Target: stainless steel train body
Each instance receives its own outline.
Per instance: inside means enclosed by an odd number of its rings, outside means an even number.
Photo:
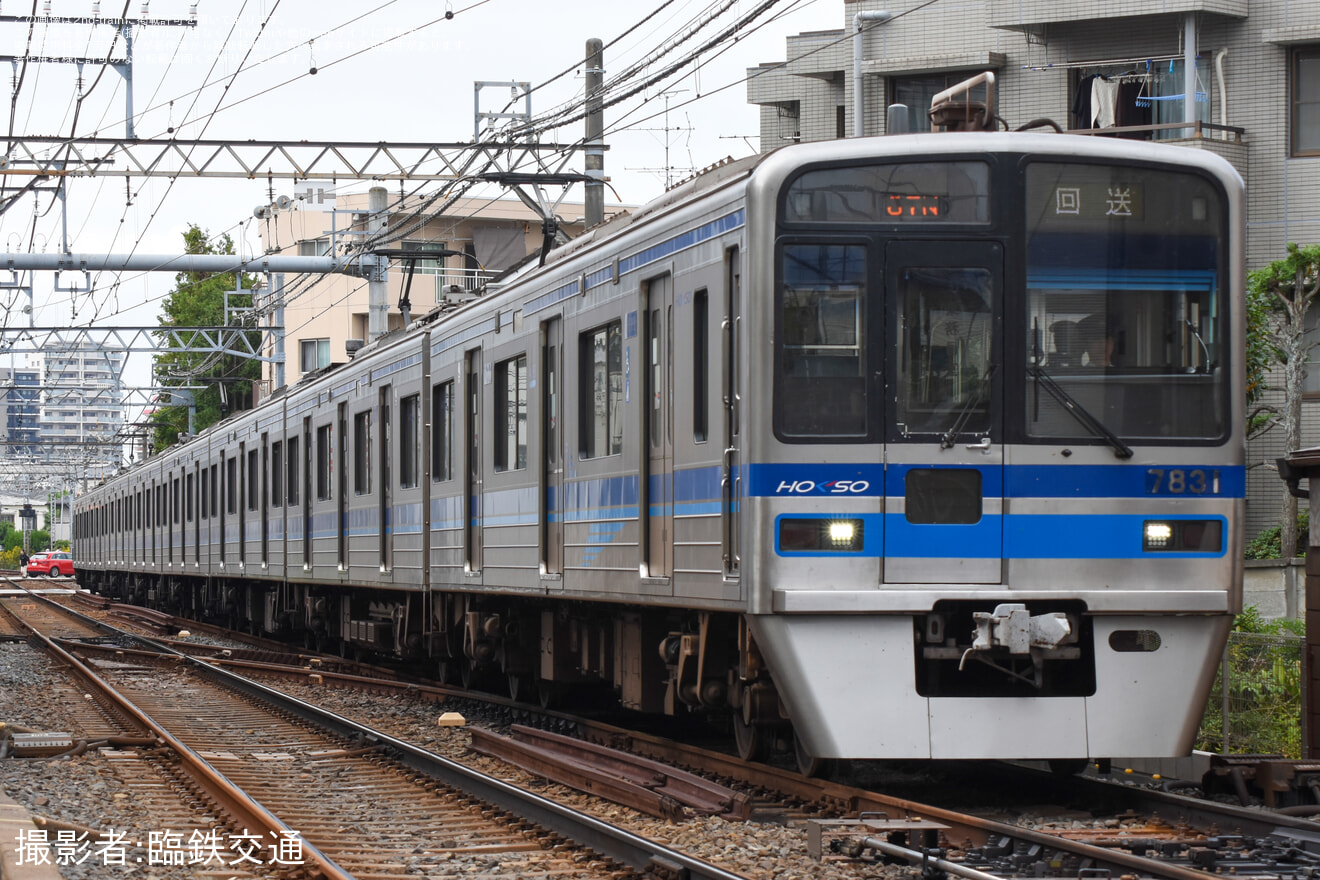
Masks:
[[[790,722],[801,756],[937,758],[1135,756],[1187,751],[1239,596],[1244,471],[1241,178],[1208,151],[1056,135],[947,133],[800,145],[716,169],[629,216],[605,224],[458,309],[429,317],[79,497],[75,553],[79,577],[91,587],[325,645],[434,662],[451,675],[503,674],[512,689],[612,686],[626,707],[731,716],[741,752],[753,757]]]

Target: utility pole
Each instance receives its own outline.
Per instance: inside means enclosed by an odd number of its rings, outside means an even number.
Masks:
[[[586,74],[585,78],[586,96],[585,143],[584,168],[589,180],[584,186],[584,203],[585,227],[590,228],[604,221],[604,192],[603,101],[602,96],[603,72],[603,41],[598,38],[590,38],[586,44]]]
[[[368,304],[369,310],[368,327],[369,343],[388,332],[389,297],[388,292],[387,259],[376,257],[362,258],[368,279]],[[387,225],[388,191],[383,187],[372,187],[369,191],[369,206],[368,237],[373,238],[383,232]],[[367,267],[366,259],[377,260],[375,266]]]

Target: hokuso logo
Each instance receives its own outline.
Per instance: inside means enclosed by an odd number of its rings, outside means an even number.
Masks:
[[[797,480],[791,481],[781,480],[774,494],[863,494],[869,489],[869,481],[863,480],[837,480],[821,483],[809,480]]]

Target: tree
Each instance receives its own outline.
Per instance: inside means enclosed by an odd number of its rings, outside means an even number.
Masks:
[[[1300,443],[1301,406],[1305,366],[1314,343],[1306,341],[1305,315],[1320,292],[1320,244],[1303,247],[1290,243],[1287,247],[1288,256],[1248,274],[1249,314],[1257,308],[1264,320],[1260,340],[1249,338],[1249,344],[1261,342],[1284,371],[1284,406],[1282,418],[1285,451],[1295,451]],[[1281,511],[1281,553],[1284,559],[1293,556],[1297,545],[1297,499],[1285,491]],[[1248,353],[1248,382],[1250,395],[1252,355]]]
[[[157,384],[164,387],[205,385],[192,393],[196,410],[192,430],[199,432],[233,412],[251,408],[253,383],[260,378],[260,361],[228,354],[202,354],[178,347],[162,332],[159,336],[170,348],[156,356],[154,371]],[[251,307],[251,294],[234,294],[235,274],[177,273],[175,287],[163,304],[162,327],[218,327],[238,323],[226,320],[226,292],[230,293],[230,306]],[[153,429],[153,449],[158,452],[177,441],[179,435],[189,430],[189,410],[185,394],[179,394],[157,409],[151,418]],[[190,225],[184,236],[186,254],[234,254],[234,244],[228,233],[214,238],[197,225]],[[254,287],[254,277],[245,273],[241,275],[241,289],[250,290]]]

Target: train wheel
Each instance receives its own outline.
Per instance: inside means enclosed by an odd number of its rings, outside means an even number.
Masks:
[[[542,709],[550,709],[554,707],[559,703],[561,694],[558,686],[555,681],[538,678],[536,687],[538,702]]]
[[[793,735],[793,747],[797,768],[803,776],[812,777],[823,775],[828,772],[830,761],[813,756],[807,749],[795,729]]]
[[[445,658],[438,661],[437,668],[437,678],[442,684],[449,685],[453,685],[459,683],[460,679],[460,661],[453,658]]]
[[[525,701],[529,698],[531,690],[531,684],[528,675],[510,672],[507,675],[507,685],[510,698],[516,701]]]
[[[465,659],[460,659],[459,663],[460,681],[463,688],[469,690],[473,689],[476,677],[476,670],[473,663],[469,660]]]
[[[763,761],[767,750],[767,739],[764,727],[754,724],[745,723],[740,712],[734,711],[732,723],[735,742],[740,758],[745,761]]]

